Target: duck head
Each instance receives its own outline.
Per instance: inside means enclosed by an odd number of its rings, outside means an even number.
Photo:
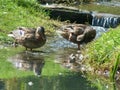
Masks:
[[[44,27],[38,27],[36,31],[36,37],[37,39],[42,38],[44,41],[46,39],[45,35],[45,31]]]

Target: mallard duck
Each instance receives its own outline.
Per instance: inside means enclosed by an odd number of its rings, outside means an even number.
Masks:
[[[38,48],[43,46],[46,42],[45,30],[44,27],[38,27],[37,29],[33,28],[19,27],[18,29],[13,31],[9,34],[7,35],[13,37],[15,40],[15,47],[17,43],[20,44],[26,48],[26,51],[28,48],[32,51],[33,48]]]
[[[91,41],[95,38],[96,34],[96,30],[95,30],[90,26],[82,24],[75,24],[71,25],[67,25],[62,27],[59,31],[61,35],[62,36],[64,36],[62,37],[70,41],[71,42],[72,42],[78,45],[78,49],[80,49],[80,44],[85,43],[87,43]]]

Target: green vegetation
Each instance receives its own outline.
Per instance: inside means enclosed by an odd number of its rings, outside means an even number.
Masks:
[[[89,56],[85,61],[85,63],[95,68],[93,69],[95,70],[99,70],[101,69],[102,71],[107,70],[112,71],[113,75],[112,74],[113,78],[115,73],[117,69],[117,68],[120,63],[119,61],[120,49],[120,31],[119,29],[120,27],[119,27],[115,29],[110,29],[110,31],[109,31],[101,36],[101,37],[89,44],[88,44],[86,48],[89,48],[85,50],[84,53],[84,54]],[[114,64],[115,62],[115,66]]]
[[[114,29],[111,29],[107,32],[105,33],[99,38],[95,40],[87,45],[86,46],[87,49],[83,50],[84,55],[87,55],[87,57],[84,63],[86,65],[91,68],[92,68],[92,71],[91,72],[87,72],[88,78],[88,80],[92,82],[94,86],[97,86],[99,90],[105,90],[109,88],[109,89],[114,90],[118,90],[116,89],[117,87],[115,81],[116,83],[116,73],[118,69],[118,67],[120,67],[120,38],[119,33],[120,35],[120,31],[119,29],[120,27],[118,27]],[[108,76],[103,74],[105,74],[105,71],[109,71],[106,73],[109,74]]]
[[[102,5],[90,4],[81,4],[83,5],[79,5],[79,8],[82,10],[95,11],[101,13],[108,13],[113,14],[120,15],[120,12],[117,11],[119,11],[119,7],[115,7]]]
[[[112,81],[114,82],[115,80],[115,76],[118,69],[118,68],[120,61],[120,54],[119,54],[116,60],[112,70],[111,71],[111,76],[110,74],[111,78],[110,76],[111,80]]]
[[[108,79],[102,78],[104,77],[99,77],[95,75],[91,75],[93,76],[89,75],[88,78],[89,81],[92,81],[93,85],[92,83],[93,88],[94,86],[98,88],[98,90],[118,90],[116,88],[118,87],[116,87],[115,85],[114,87],[115,83],[113,83]]]

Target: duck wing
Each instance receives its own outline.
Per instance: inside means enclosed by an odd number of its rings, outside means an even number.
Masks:
[[[17,40],[19,40],[27,38],[33,38],[35,34],[35,30],[36,31],[33,27],[33,29],[22,27],[17,28],[19,29],[14,30],[11,32],[9,32],[11,33],[7,35],[11,37],[12,37]]]
[[[10,31],[10,35],[9,33],[8,36],[13,37],[15,39],[19,39],[24,36],[25,32],[21,30],[17,29],[18,30],[15,30],[11,32]]]
[[[76,27],[72,28],[74,29],[73,33],[76,35],[80,35],[84,33],[84,28],[82,27]]]
[[[28,28],[24,27],[20,27],[17,29],[24,31],[26,35],[26,33],[35,33],[36,29],[37,28]]]

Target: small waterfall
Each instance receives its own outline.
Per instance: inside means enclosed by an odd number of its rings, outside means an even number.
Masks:
[[[99,26],[107,28],[113,28],[117,27],[120,23],[120,17],[104,16],[93,16],[92,25],[95,26]]]

